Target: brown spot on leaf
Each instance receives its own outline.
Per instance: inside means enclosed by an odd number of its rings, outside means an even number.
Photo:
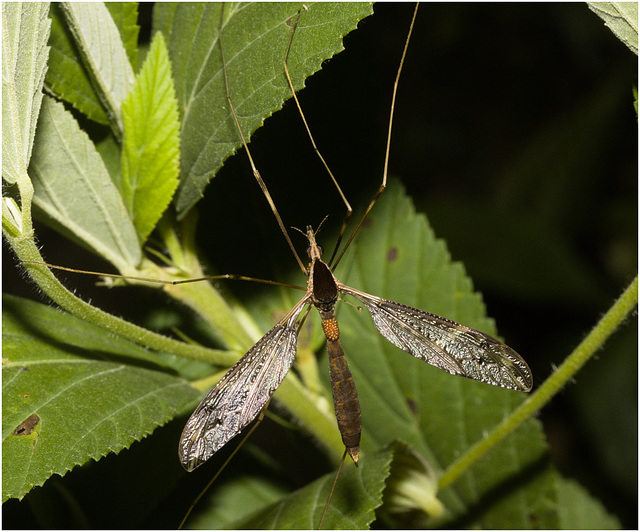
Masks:
[[[16,428],[12,433],[12,435],[17,436],[26,436],[31,434],[31,433],[38,424],[40,420],[39,415],[35,414],[30,415],[27,419],[17,426]]]
[[[387,256],[387,262],[391,263],[392,262],[393,262],[397,259],[398,255],[398,251],[397,247],[394,246],[389,249]]]

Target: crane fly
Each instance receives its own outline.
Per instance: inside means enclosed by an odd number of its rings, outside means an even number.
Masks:
[[[256,418],[291,368],[297,349],[297,320],[306,305],[315,306],[320,315],[329,353],[331,382],[338,425],[347,451],[357,465],[361,427],[360,410],[356,390],[341,347],[339,330],[335,315],[335,305],[339,294],[353,296],[366,306],[378,331],[393,344],[415,357],[450,373],[512,390],[529,391],[532,386],[532,377],[528,366],[521,356],[507,345],[484,333],[437,315],[360,291],[338,281],[327,264],[321,259],[322,249],[317,243],[312,226],[308,226],[305,233],[309,243],[308,253],[311,263],[306,272],[309,277],[307,291],[297,304],[235,364],[205,397],[188,420],[180,439],[179,454],[182,465],[190,471],[199,466]]]

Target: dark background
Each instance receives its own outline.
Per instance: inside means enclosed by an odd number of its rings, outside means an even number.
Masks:
[[[504,337],[529,362],[538,386],[564,360],[637,273],[637,123],[631,88],[637,84],[637,59],[584,4],[428,4],[422,4],[399,88],[389,173],[402,182],[439,237],[446,241],[454,260],[462,262]],[[361,22],[358,30],[345,39],[346,51],[328,62],[299,95],[317,143],[355,209],[365,207],[381,180],[391,91],[413,7],[409,4],[376,4],[375,15]],[[637,321],[635,315],[541,414],[554,463],[565,476],[577,479],[629,528],[637,528]],[[226,163],[199,206],[201,245],[216,270],[270,278],[285,277],[282,268],[297,268],[254,181],[243,152]],[[344,212],[311,148],[294,106],[290,102],[251,139],[251,150],[287,226],[318,225],[327,214],[331,216],[322,234],[332,235]],[[75,248],[68,248],[43,227],[38,233],[51,251],[48,260],[69,266],[101,269]],[[94,298],[103,308],[118,304],[121,293],[92,292],[92,281],[72,278],[81,295]],[[23,283],[5,254],[4,291],[17,291]],[[269,271],[266,253],[280,265],[280,271]],[[209,227],[224,227],[224,232],[208,232]],[[240,295],[253,288],[233,287]]]

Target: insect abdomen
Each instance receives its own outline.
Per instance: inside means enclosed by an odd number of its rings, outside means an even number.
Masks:
[[[339,339],[332,340],[328,338],[327,342],[333,399],[338,424],[344,445],[357,466],[358,461],[359,445],[362,429],[360,407],[354,382],[346,361]]]

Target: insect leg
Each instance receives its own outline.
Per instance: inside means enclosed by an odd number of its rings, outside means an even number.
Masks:
[[[335,262],[329,261],[333,272],[348,247],[379,197],[383,193],[386,188],[391,137],[397,89],[404,62],[408,48],[418,9],[418,4],[416,4],[409,31],[394,84],[390,114],[384,165],[382,182],[374,197],[343,248]]]

